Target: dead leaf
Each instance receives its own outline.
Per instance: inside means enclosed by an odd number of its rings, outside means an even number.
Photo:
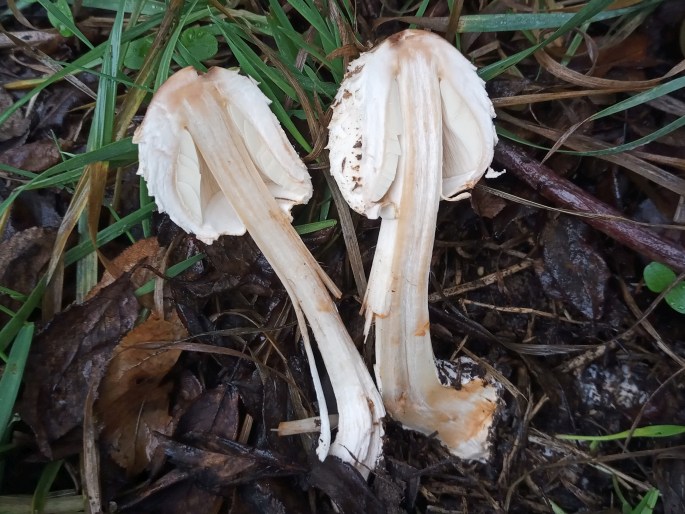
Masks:
[[[95,409],[103,423],[101,441],[115,462],[131,476],[138,474],[150,464],[157,446],[153,433],[170,434],[173,429],[172,417],[169,413],[169,395],[173,386],[172,382],[162,383],[165,377],[177,361],[181,351],[170,349],[148,349],[139,347],[143,343],[172,341],[186,337],[187,333],[176,315],[169,322],[153,316],[129,332],[115,349],[100,386],[98,399]]]
[[[206,391],[200,396],[196,400],[183,415],[176,430],[179,435],[189,433],[213,435],[227,439],[233,440],[237,439],[240,423],[239,401],[240,397],[236,389],[226,384],[221,384],[219,387]]]
[[[77,139],[81,124],[80,116],[72,111],[92,100],[87,93],[67,82],[56,83],[44,93],[43,101],[36,106],[36,115],[39,121],[34,131],[48,134],[55,132],[63,135],[64,139]],[[97,78],[89,74],[80,74],[79,79],[83,85],[92,87],[96,84]]]
[[[215,244],[209,245],[203,250],[218,272],[215,276],[209,277],[204,280],[195,281],[192,285],[194,292],[203,297],[233,288],[239,287],[241,292],[267,296],[271,295],[274,278],[274,274],[269,265],[265,261],[260,251],[249,237],[223,237]]]
[[[642,33],[634,33],[622,41],[618,44],[607,47],[603,46],[599,48],[599,53],[595,69],[595,74],[599,76],[605,76],[614,68],[620,67],[624,77],[631,73],[635,74],[640,72],[644,75],[643,69],[653,67],[658,63],[658,59],[650,55],[650,49],[653,43],[649,35]],[[643,77],[637,76],[635,78],[637,81]]]
[[[656,485],[661,493],[663,504],[663,509],[666,514],[679,514],[685,511],[685,482],[682,477],[685,477],[685,455],[676,453],[674,455],[656,459],[655,467]]]
[[[263,512],[283,514],[290,513],[308,513],[312,511],[308,501],[308,495],[303,493],[293,479],[282,478],[278,479],[271,478],[254,481],[237,487],[231,503],[230,514],[252,514],[256,512]]]
[[[31,172],[41,172],[61,162],[62,158],[60,150],[69,150],[72,146],[71,142],[67,141],[60,141],[59,148],[53,140],[42,140],[15,147],[4,152],[0,153],[0,163]]]
[[[491,219],[498,215],[506,206],[507,204],[505,200],[486,191],[477,187],[471,193],[471,204],[475,211],[479,216]]]
[[[138,315],[139,307],[128,275],[124,275],[97,295],[80,305],[75,304],[55,316],[45,329],[34,339],[24,375],[29,377],[18,410],[22,418],[35,432],[40,450],[48,457],[57,458],[50,445],[82,423],[84,404],[89,387],[93,381],[99,382],[105,367],[116,344],[132,327]]]
[[[15,234],[7,241],[0,244],[0,283],[5,287],[26,295],[30,294],[37,283],[41,273],[49,261],[56,231],[49,229],[34,227],[22,231]],[[0,304],[12,310],[17,310],[21,305],[20,301],[12,300],[8,295],[1,295]],[[4,313],[0,313],[0,322],[5,322],[8,318]]]
[[[189,473],[200,485],[209,490],[220,494],[227,491],[230,486],[266,477],[287,476],[304,472],[304,468],[290,462],[281,456],[267,451],[247,447],[236,442],[220,438],[204,438],[200,441],[195,441],[191,444],[180,443],[159,434],[160,443],[169,459],[181,469]]]
[[[15,138],[27,135],[30,123],[29,119],[23,117],[22,110],[17,110],[0,126],[0,143]],[[10,94],[6,92],[5,88],[0,88],[0,112],[3,112],[13,104],[14,100]]]
[[[328,495],[336,506],[338,511],[344,514],[351,514],[363,512],[369,514],[382,514],[386,512],[385,508],[371,490],[359,473],[352,467],[335,458],[328,457],[324,462],[316,461],[313,465],[307,481],[312,486],[321,490]]]
[[[125,514],[129,513],[133,514],[150,513],[179,514],[197,513],[208,514],[217,514],[226,510],[220,510],[225,499],[203,489],[190,480],[183,478],[179,480],[174,479],[180,475],[177,471],[173,470],[156,482],[135,491],[135,497],[129,498],[122,504],[117,502],[118,512]]]
[[[6,227],[6,233],[15,233],[32,227],[51,228],[57,229],[61,225],[62,215],[61,198],[65,197],[60,192],[44,189],[40,190],[23,191],[20,196],[16,198],[12,205],[9,221]]]
[[[163,257],[163,252],[156,238],[155,237],[139,240],[131,246],[127,248],[108,264],[108,270],[104,272],[102,278],[89,294],[89,298],[97,294],[100,289],[107,286],[124,273],[128,273],[140,264],[145,263],[153,267],[157,267]],[[143,285],[143,283],[153,277],[153,273],[146,269],[141,268],[134,271],[132,275],[132,281],[138,286]]]
[[[50,30],[42,31],[35,29],[37,30],[21,31],[16,31],[10,32],[11,35],[30,46],[37,46],[45,51],[47,46],[48,48],[54,44],[65,39],[55,30]],[[14,40],[7,35],[3,33],[0,36],[0,49],[6,50],[4,49],[16,48],[17,46]]]
[[[586,227],[579,221],[561,216],[558,220],[548,222],[540,237],[543,248],[543,266],[536,264],[535,269],[546,293],[553,298],[562,299],[574,306],[582,315],[589,319],[598,320],[603,316],[607,282],[611,274],[603,258],[585,239]]]
[[[198,400],[205,390],[203,383],[190,369],[186,367],[180,371],[176,381],[177,385],[174,404],[172,413],[177,418],[181,418],[191,405]]]

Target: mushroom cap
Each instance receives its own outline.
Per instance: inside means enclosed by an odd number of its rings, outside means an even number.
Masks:
[[[293,205],[306,203],[312,196],[312,183],[306,168],[296,153],[269,107],[270,101],[261,91],[254,80],[229,69],[213,68],[203,75],[188,67],[175,73],[155,93],[142,123],[135,132],[133,142],[139,145],[139,174],[144,177],[160,211],[167,212],[172,220],[187,232],[193,233],[204,242],[211,243],[221,235],[243,235],[246,231],[245,226],[220,188],[196,147],[194,140],[203,135],[189,128],[190,116],[202,116],[194,111],[194,103],[202,98],[205,103],[208,97],[212,97],[227,123],[223,126],[202,128],[213,131],[223,131],[227,137],[239,139],[260,175],[281,208],[289,214]]]
[[[417,77],[413,79],[439,81],[442,111],[434,115],[441,116],[443,129],[442,146],[443,157],[442,184],[442,198],[450,198],[473,187],[490,166],[497,138],[493,123],[494,109],[475,67],[454,47],[437,35],[422,30],[406,30],[389,38],[372,50],[363,54],[351,63],[333,104],[333,113],[329,128],[329,143],[331,172],[338,183],[346,200],[354,210],[371,218],[393,219],[398,211],[397,188],[390,188],[395,180],[403,143],[402,130],[402,106],[421,107],[399,97],[397,82],[399,71],[407,59],[425,59],[435,71],[435,76]]]

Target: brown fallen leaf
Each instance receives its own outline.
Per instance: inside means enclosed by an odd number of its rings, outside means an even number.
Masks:
[[[633,33],[618,44],[612,45],[608,47],[600,46],[594,71],[594,75],[605,77],[611,72],[613,68],[621,68],[622,76],[633,76],[637,80],[643,77],[635,76],[639,73],[644,74],[644,69],[652,67],[659,62],[659,59],[652,55],[650,49],[653,45],[652,37],[644,33]]]
[[[169,412],[169,397],[173,384],[163,382],[165,377],[177,361],[181,351],[161,348],[151,349],[139,347],[143,343],[172,341],[186,337],[187,333],[176,315],[168,321],[153,316],[129,332],[116,347],[99,388],[99,398],[94,409],[102,421],[101,442],[118,465],[125,469],[129,476],[137,475],[149,465],[156,451],[157,442],[152,433],[170,434],[173,430],[172,417]]]
[[[471,204],[475,211],[479,216],[491,219],[496,217],[506,206],[507,204],[505,200],[477,187],[472,191]]]
[[[0,163],[4,164],[28,171],[35,172],[41,172],[51,167],[60,162],[62,157],[59,149],[66,150],[70,149],[72,145],[70,141],[60,141],[60,146],[58,147],[53,140],[48,139],[34,142],[15,147],[4,152],[0,153]]]
[[[80,449],[77,447],[53,452],[51,445],[60,438],[81,425],[85,400],[91,383],[99,382],[115,345],[132,327],[138,315],[139,305],[135,297],[129,275],[122,277],[82,304],[75,304],[58,314],[34,339],[24,375],[29,378],[17,409],[21,417],[35,432],[39,448],[47,457],[56,459]]]
[[[135,489],[135,495],[116,502],[118,513],[125,514],[155,513],[174,514],[186,514],[191,513],[216,514],[227,511],[221,508],[225,499],[201,488],[192,481],[176,470],[172,470],[160,479],[144,487]]]
[[[682,452],[678,453],[666,454],[663,458],[657,458],[655,463],[656,473],[656,485],[661,493],[661,497],[665,514],[679,514],[685,511],[685,483],[683,479],[685,475],[685,456]]]
[[[237,440],[240,423],[240,413],[239,409],[240,395],[235,388],[224,383],[213,389],[204,391],[190,406],[184,413],[178,424],[176,434],[181,435],[188,433],[213,435],[227,439]]]
[[[12,235],[25,229],[36,227],[56,229],[60,226],[62,219],[62,201],[66,197],[65,193],[54,190],[43,189],[37,190],[25,191],[14,200],[5,230],[6,235]]]
[[[12,114],[0,127],[0,143],[17,137],[24,136],[23,140],[28,133],[30,124],[30,120],[24,117],[21,110],[19,110]],[[14,103],[14,99],[12,97],[4,88],[0,88],[0,112],[3,112]]]
[[[124,250],[115,258],[108,263],[108,270],[104,272],[102,278],[89,294],[88,297],[94,296],[101,289],[107,286],[124,273],[128,273],[141,263],[149,264],[153,267],[158,267],[164,253],[155,237],[140,240]],[[138,268],[132,274],[132,280],[138,287],[154,276],[152,272],[143,268]]]
[[[237,487],[231,499],[229,514],[252,514],[256,512],[283,513],[312,513],[308,495],[302,491],[295,479],[291,478],[271,478],[250,482]]]
[[[369,514],[379,514],[388,512],[363,479],[352,467],[338,460],[329,457],[323,462],[316,461],[307,477],[307,483],[311,486],[321,490],[329,496],[337,508],[338,513],[351,514],[362,512]]]
[[[561,217],[557,220],[548,222],[540,237],[543,248],[543,265],[536,265],[535,269],[546,293],[551,297],[565,300],[579,311],[584,316],[589,319],[598,320],[603,316],[607,283],[611,274],[603,258],[587,241],[585,236],[588,231],[580,221],[566,217]]]
[[[24,31],[13,31],[8,34],[30,46],[35,46],[45,50],[45,48],[59,41],[63,41],[65,39],[55,30],[47,30],[43,31],[39,30],[28,30]],[[0,49],[4,50],[17,47],[15,40],[5,33],[0,34]]]
[[[26,295],[30,294],[37,282],[43,269],[49,261],[55,236],[55,230],[35,227],[14,234],[8,241],[3,242],[0,246],[0,285]],[[22,306],[19,302],[3,294],[0,298],[0,304],[10,309],[15,310]],[[0,323],[6,322],[8,318],[4,313],[0,313]]]
[[[226,236],[221,238],[214,244],[206,246],[203,250],[217,271],[218,277],[207,277],[207,281],[198,281],[192,286],[194,291],[201,296],[205,296],[233,288],[238,288],[244,293],[266,296],[273,294],[272,288],[274,279],[274,273],[251,238]]]
[[[213,492],[220,494],[228,492],[231,486],[267,477],[287,476],[303,473],[306,469],[273,452],[251,448],[236,442],[217,437],[204,437],[195,441],[191,444],[181,443],[159,434],[160,443],[167,456],[180,470],[185,471],[201,486]]]

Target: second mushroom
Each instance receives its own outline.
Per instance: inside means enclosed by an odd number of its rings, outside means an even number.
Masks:
[[[458,373],[457,366],[441,360],[438,374],[430,337],[428,303],[428,282],[439,200],[464,198],[489,167],[497,139],[492,121],[494,110],[474,67],[452,46],[435,34],[409,29],[394,36],[352,62],[334,103],[329,138],[331,171],[350,207],[370,218],[383,218],[364,303],[367,333],[375,321],[376,345],[375,371],[387,412],[406,427],[427,434],[435,433],[454,455],[469,459],[485,460],[490,453],[488,439],[497,405],[499,388],[490,378]]]

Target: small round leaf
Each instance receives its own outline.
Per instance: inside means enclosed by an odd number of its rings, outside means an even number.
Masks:
[[[668,267],[658,262],[652,262],[646,266],[643,272],[644,279],[647,286],[652,292],[659,293],[668,287],[676,278],[676,274]]]
[[[218,51],[218,42],[215,36],[203,27],[194,27],[186,30],[179,36],[181,42],[192,56],[199,61],[203,61],[214,57]]]
[[[665,299],[669,306],[676,311],[682,314],[685,314],[685,282],[680,282],[666,295]]]
[[[53,26],[58,30],[61,35],[65,37],[69,37],[73,35],[73,32],[61,21],[56,17],[48,10],[48,19]],[[56,0],[53,4],[62,14],[72,22],[74,22],[74,18],[67,0]]]
[[[152,35],[132,41],[127,48],[124,58],[124,65],[128,68],[135,70],[141,69],[145,59],[152,45],[153,39]]]

